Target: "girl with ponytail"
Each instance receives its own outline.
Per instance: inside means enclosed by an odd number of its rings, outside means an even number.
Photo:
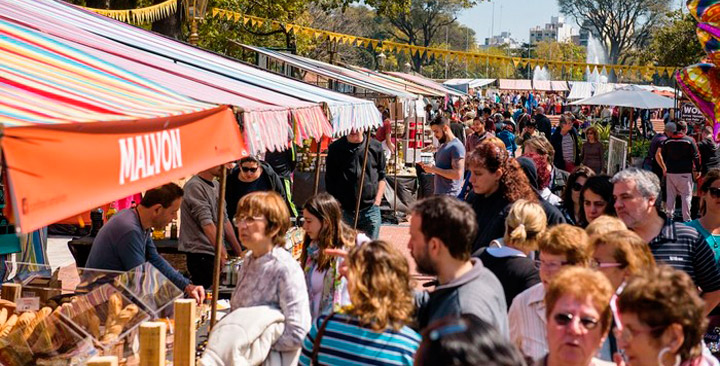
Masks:
[[[479,251],[479,257],[484,265],[495,274],[503,286],[508,309],[514,297],[528,288],[540,282],[539,273],[533,262],[528,256],[532,251],[537,250],[539,236],[547,228],[547,220],[543,207],[539,204],[523,199],[519,199],[511,206],[505,221],[505,233],[503,237],[492,241],[489,247]]]

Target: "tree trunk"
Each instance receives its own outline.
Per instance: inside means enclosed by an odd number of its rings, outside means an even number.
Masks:
[[[178,8],[176,12],[167,17],[152,23],[151,30],[175,39],[184,39],[182,32],[182,21],[184,17],[184,2],[178,0]],[[158,4],[166,0],[153,0],[153,4]]]

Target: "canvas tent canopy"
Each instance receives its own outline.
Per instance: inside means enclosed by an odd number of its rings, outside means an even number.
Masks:
[[[674,100],[656,94],[646,90],[636,85],[628,85],[621,88],[605,93],[571,103],[573,105],[602,105],[623,107],[644,109],[674,108]]]
[[[464,89],[464,90],[480,88],[495,83],[496,79],[450,79],[442,83],[451,87]]]
[[[461,97],[466,95],[466,93],[463,93],[445,86],[432,80],[426,78],[420,75],[415,74],[411,74],[399,72],[388,72],[386,73],[403,79],[407,81],[413,82],[438,91],[442,93],[443,92],[450,95],[455,96]]]
[[[217,74],[224,77],[305,101],[317,104],[324,103],[330,112],[330,118],[333,128],[333,133],[337,135],[349,132],[353,128],[361,130],[381,125],[381,121],[379,113],[372,102],[337,93],[272,74],[210,52],[193,47],[175,40],[122,23],[65,3],[49,0],[42,1],[34,0],[0,0],[2,4],[26,14],[24,20],[30,23],[35,16],[56,18],[64,24],[73,26],[115,42],[123,44],[141,51],[163,57],[177,63],[205,72]],[[258,150],[256,141],[247,141],[254,151]],[[277,137],[261,135],[259,137],[273,139]]]
[[[5,159],[10,201],[17,229],[28,232],[118,198],[161,185],[215,165],[238,159],[245,153],[239,129],[233,114],[229,108],[195,101],[52,39],[39,32],[0,19],[0,93],[0,121],[5,127],[0,142]]]
[[[532,80],[525,80],[519,79],[521,80],[509,79],[499,79],[499,90],[512,90],[525,91],[529,91],[533,90],[532,84]]]

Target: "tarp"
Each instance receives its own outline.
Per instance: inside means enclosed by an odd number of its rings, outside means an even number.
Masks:
[[[151,188],[213,166],[241,158],[244,152],[239,127],[230,108],[195,101],[52,39],[40,33],[0,19],[0,121],[6,126],[0,142],[5,159],[11,201],[16,225],[22,232],[28,232],[118,198]]]
[[[416,74],[411,74],[399,72],[388,72],[386,73],[411,82],[413,82],[438,91],[447,94],[455,96],[466,96],[466,94],[458,91],[454,89],[449,88],[435,81]]]
[[[552,91],[551,82],[548,80],[533,80],[533,88],[534,90],[543,91]]]
[[[418,96],[437,97],[443,97],[447,95],[446,92],[437,90],[433,88],[429,88],[423,85],[388,74],[357,66],[347,65],[347,67],[359,73],[361,77],[369,77],[374,81],[395,89],[404,91]],[[323,64],[340,68],[340,71],[345,72],[343,69],[338,66],[324,63]],[[309,59],[311,62],[322,63],[321,61]]]
[[[529,91],[532,90],[532,84],[531,80],[523,80],[503,79],[499,79],[499,90],[525,90]]]
[[[417,96],[408,91],[405,91],[405,86],[394,85],[389,82],[384,82],[371,78],[368,74],[338,66],[299,56],[275,51],[269,49],[242,44],[243,47],[257,53],[283,62],[289,65],[311,73],[319,75],[353,86],[387,96],[410,100],[417,99]],[[432,93],[436,95],[439,93]]]
[[[575,81],[570,83],[573,85],[567,98],[571,100],[583,99],[588,98],[592,96],[593,88],[593,83],[589,82],[581,81]]]
[[[550,81],[552,91],[567,91],[569,90],[567,82],[562,80],[560,81]]]
[[[619,89],[571,103],[573,105],[602,105],[624,107],[644,109],[674,108],[674,100],[656,94],[646,90],[636,85],[629,85]]]
[[[0,4],[19,10],[26,14],[25,20],[30,21],[36,16],[55,17],[67,24],[122,44],[207,72],[213,73],[288,96],[315,103],[326,103],[331,114],[334,135],[346,133],[354,128],[361,130],[381,125],[381,119],[374,103],[313,86],[254,68],[230,59],[127,24],[110,19],[69,4],[50,0],[0,0]],[[258,151],[256,141],[248,141],[254,151]],[[6,15],[0,10],[0,16]],[[255,137],[263,135],[256,133]]]
[[[442,83],[445,85],[452,86],[467,85],[467,87],[472,89],[476,88],[480,88],[494,83],[497,79],[450,79]]]

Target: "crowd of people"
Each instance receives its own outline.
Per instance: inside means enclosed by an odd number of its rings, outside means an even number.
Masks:
[[[683,133],[683,122],[669,123],[656,145],[648,170],[632,167],[610,176],[604,174],[603,151],[596,128],[581,129],[573,113],[562,113],[557,126],[552,126],[541,105],[530,113],[520,104],[514,112],[494,103],[482,107],[471,101],[453,114],[428,110],[429,126],[437,142],[434,164],[422,163],[418,166],[435,177],[435,194],[418,201],[411,207],[407,247],[418,272],[432,277],[431,282],[416,284],[407,259],[395,244],[380,236],[380,205],[385,187],[385,144],[356,131],[331,143],[327,158],[327,192],[312,196],[296,211],[282,172],[257,158],[245,158],[231,171],[226,197],[229,212],[224,229],[230,249],[245,256],[230,303],[232,313],[268,306],[274,310],[268,321],[283,324],[261,335],[263,344],[228,340],[209,345],[203,364],[233,364],[240,356],[262,359],[277,355],[283,364],[321,365],[574,365],[720,365],[710,351],[718,351],[718,343],[704,343],[708,322],[720,301],[720,174],[718,149],[711,132],[701,148]],[[170,184],[147,192],[136,209],[120,212],[101,229],[87,263],[90,267],[125,270],[148,260],[190,296],[202,301],[214,260],[218,186],[214,180],[225,167],[216,167],[195,175],[183,188]],[[188,255],[189,280],[158,255],[148,231],[152,227],[168,223],[182,206],[181,244]],[[689,192],[696,180],[701,203],[698,217],[692,217],[683,197],[682,219],[673,217],[675,196]],[[296,215],[305,233],[299,262],[284,247],[285,235]],[[230,316],[226,319],[243,325],[243,317]],[[253,318],[253,328],[264,321],[262,316]],[[362,164],[366,145],[369,159]]]

